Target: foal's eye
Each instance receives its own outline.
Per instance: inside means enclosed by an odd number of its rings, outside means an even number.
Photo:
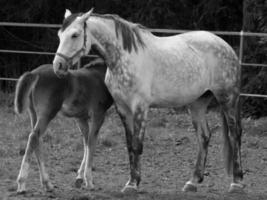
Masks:
[[[71,38],[75,39],[76,37],[77,39],[78,35],[79,34],[76,33],[72,34]]]

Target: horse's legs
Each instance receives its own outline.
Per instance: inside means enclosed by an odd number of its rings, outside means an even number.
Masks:
[[[145,123],[147,116],[148,109],[147,107],[137,106],[137,108],[132,116],[129,111],[128,113],[127,110],[121,110],[118,106],[117,109],[119,114],[121,118],[123,124],[125,128],[127,145],[128,152],[129,156],[130,168],[130,178],[123,189],[122,188],[122,192],[124,192],[129,189],[133,189],[136,190],[141,180],[141,169],[140,160],[143,149],[143,144],[145,129]]]
[[[40,136],[44,133],[47,126],[50,120],[46,116],[39,118],[35,126],[29,136],[25,153],[23,157],[19,174],[17,180],[18,186],[17,193],[21,193],[26,191],[26,180],[28,176],[29,168],[30,157],[33,151],[34,152],[35,152],[37,159],[40,171],[40,175],[42,184],[47,187],[45,188],[49,190],[50,190],[52,186],[50,182],[47,174],[45,171],[44,165],[41,153],[41,150],[39,146],[39,140]]]
[[[30,116],[31,126],[32,129],[34,129],[34,127],[37,121],[37,115],[35,110],[34,107],[32,95],[31,95],[29,99],[30,103],[29,101],[29,107],[28,112]]]
[[[190,105],[190,109],[192,118],[192,122],[194,127],[196,131],[199,147],[197,159],[192,177],[191,178],[185,185],[183,188],[183,191],[197,191],[197,184],[202,182],[204,178],[204,175],[206,160],[207,159],[208,147],[211,135],[206,117],[207,107],[209,104],[212,97],[210,93],[206,95],[204,95],[197,100],[197,101]]]
[[[96,146],[97,139],[98,133],[104,121],[105,115],[104,111],[102,114],[102,112],[100,113],[95,113],[92,117],[92,121],[90,131],[88,137],[87,152],[87,156],[85,161],[84,174],[85,184],[88,188],[88,186],[93,189],[94,187],[93,181],[92,170],[93,158]]]
[[[78,188],[80,188],[82,183],[83,183],[82,173],[84,168],[85,162],[88,152],[87,143],[88,145],[88,134],[89,130],[88,121],[89,120],[82,118],[76,120],[78,127],[83,136],[83,139],[84,153],[82,161],[77,173],[76,181],[75,182],[75,186]]]
[[[237,190],[243,189],[244,185],[242,182],[243,180],[243,174],[241,162],[241,143],[242,131],[240,113],[239,93],[232,93],[230,94],[221,94],[216,96],[217,99],[221,106],[223,116],[224,126],[229,126],[224,128],[224,132],[225,136],[224,137],[225,141],[224,150],[226,158],[226,166],[228,174],[233,173],[233,181],[231,184],[229,191],[233,192]]]

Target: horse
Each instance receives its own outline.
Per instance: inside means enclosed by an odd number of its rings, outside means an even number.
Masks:
[[[41,147],[40,137],[44,134],[49,123],[60,112],[63,116],[75,118],[80,131],[83,136],[84,153],[82,161],[77,173],[75,184],[76,187],[81,187],[84,181],[86,187],[94,188],[92,173],[93,156],[95,149],[98,132],[102,125],[107,111],[113,103],[113,99],[104,83],[104,79],[106,71],[106,66],[102,59],[98,58],[78,70],[69,71],[68,75],[63,78],[58,78],[53,71],[52,64],[46,64],[42,65],[30,72],[24,73],[18,80],[16,87],[14,104],[16,113],[21,113],[27,109],[31,120],[31,132],[29,135],[25,153],[23,157],[17,181],[18,186],[17,190],[18,194],[26,192],[26,181],[30,165],[30,158],[32,153],[35,152],[40,174],[40,180],[45,190],[50,191],[54,188],[50,181],[46,170]],[[90,121],[90,128],[88,123]]]
[[[95,48],[106,63],[108,68],[105,78],[105,82],[113,98],[125,128],[130,168],[130,177],[121,192],[137,191],[141,180],[141,159],[147,114],[150,107],[169,108],[188,106],[192,117],[192,122],[196,132],[199,148],[195,167],[190,178],[183,187],[182,191],[197,191],[197,185],[203,181],[208,148],[211,134],[205,115],[212,99],[216,99],[221,112],[223,126],[225,167],[227,174],[232,176],[232,181],[229,188],[229,192],[243,191],[244,186],[243,179],[243,172],[241,162],[241,141],[242,131],[240,115],[240,75],[241,70],[237,55],[229,44],[219,37],[207,31],[192,31],[176,35],[164,37],[155,36],[144,26],[130,22],[114,14],[95,14],[92,9],[85,13],[78,13],[72,14],[70,10],[66,10],[62,26],[58,31],[59,45],[53,61],[53,67],[56,74],[60,77],[64,77],[70,65],[77,62],[81,56],[88,53],[90,49]]]

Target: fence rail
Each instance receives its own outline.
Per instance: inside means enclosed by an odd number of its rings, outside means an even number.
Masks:
[[[240,38],[239,57],[239,61],[242,66],[252,66],[263,67],[267,67],[267,64],[248,63],[244,63],[242,62],[243,52],[243,46],[244,36],[253,37],[267,37],[267,33],[251,32],[247,32],[239,31],[241,32],[233,31],[209,31],[217,35],[239,36]],[[62,25],[56,24],[50,24],[28,23],[6,22],[0,22],[0,26],[18,27],[22,27],[43,28],[60,28],[61,26]],[[52,55],[56,54],[53,52],[31,51],[22,50],[18,50],[0,49],[0,53],[4,53],[25,54],[31,54],[48,55]],[[152,32],[156,33],[177,34],[184,33],[190,31],[190,30],[168,29],[148,29]],[[240,96],[254,97],[263,98],[267,98],[267,95],[257,94],[255,94],[241,93]],[[0,77],[0,81],[16,81],[19,79],[15,78],[10,78]],[[95,56],[93,55],[88,55],[91,56]]]

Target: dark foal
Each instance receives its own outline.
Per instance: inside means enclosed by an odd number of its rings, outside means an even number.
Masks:
[[[78,173],[76,180],[76,187],[80,187],[83,182],[90,188],[94,187],[92,179],[92,168],[93,156],[96,144],[97,136],[100,128],[104,120],[105,114],[112,104],[113,100],[104,83],[105,73],[107,68],[102,59],[97,59],[81,69],[70,71],[66,77],[58,78],[53,71],[52,65],[48,64],[42,65],[31,72],[27,72],[21,76],[17,84],[15,96],[15,109],[17,113],[21,113],[27,108],[31,119],[31,124],[32,130],[29,136],[27,145],[17,180],[19,194],[26,191],[26,181],[28,174],[30,157],[33,151],[36,156],[40,172],[40,177],[42,185],[49,191],[53,189],[51,182],[45,168],[40,141],[40,138],[45,131],[49,123],[56,115],[60,110],[63,115],[70,117],[74,117],[83,136],[84,150],[84,155]],[[90,120],[90,129],[88,124]],[[83,169],[84,171],[82,176]]]

